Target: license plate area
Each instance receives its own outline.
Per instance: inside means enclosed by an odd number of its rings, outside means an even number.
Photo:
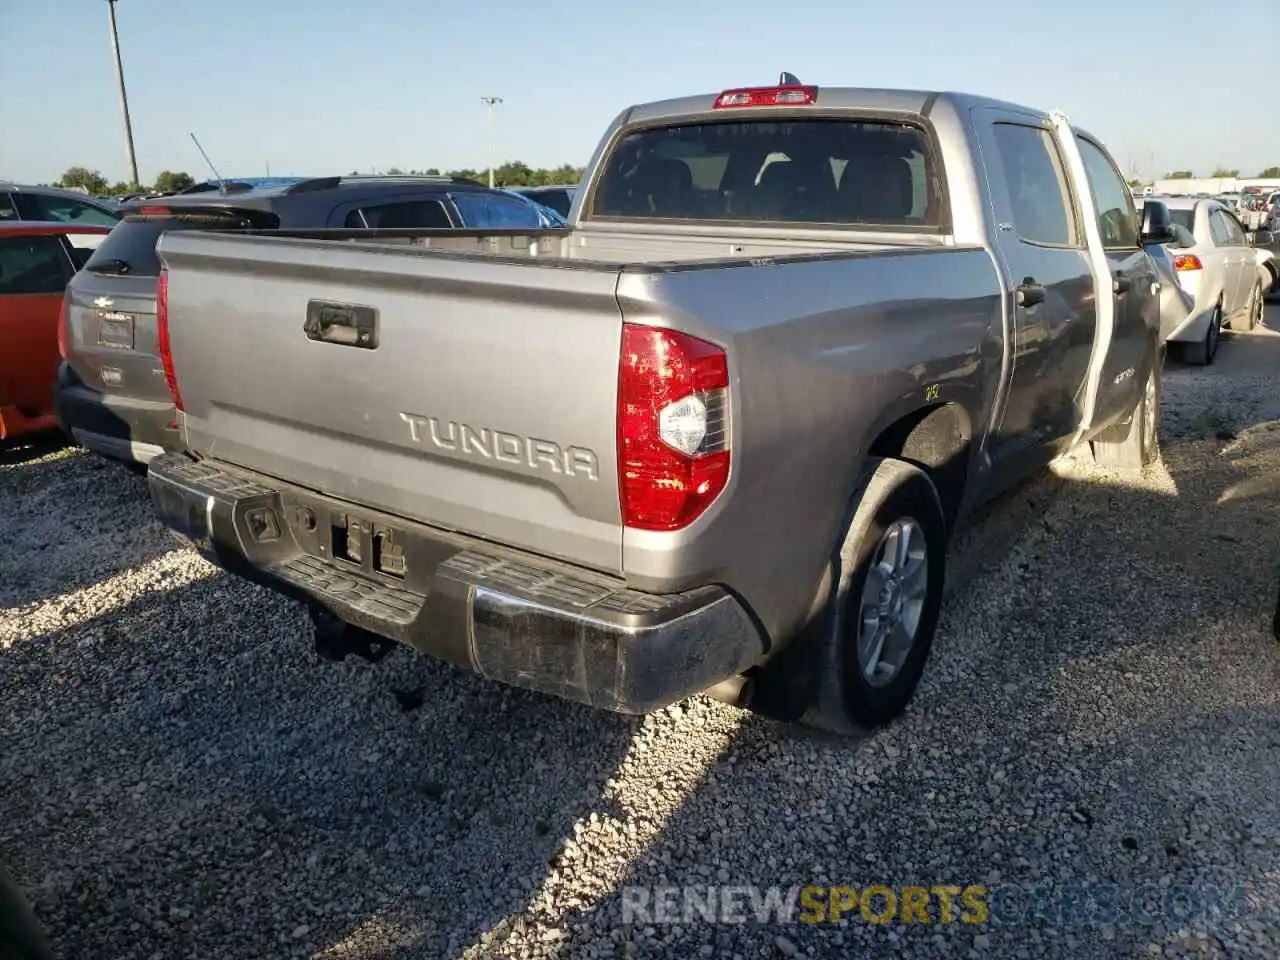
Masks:
[[[99,345],[122,349],[133,349],[135,344],[135,319],[132,315],[107,313],[99,313],[99,320],[98,341]]]
[[[353,510],[347,505],[299,491],[288,490],[281,493],[284,518],[297,548],[338,570],[356,574],[425,595],[430,592],[433,578],[438,567],[462,548],[450,535],[373,511]]]

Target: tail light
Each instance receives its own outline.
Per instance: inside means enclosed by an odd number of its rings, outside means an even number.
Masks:
[[[64,361],[68,359],[67,337],[68,313],[67,300],[65,295],[60,308],[57,329],[57,345],[60,358]]]
[[[1179,272],[1188,271],[1202,270],[1202,263],[1196,255],[1186,254],[1184,255],[1176,255],[1173,259],[1174,269]]]
[[[720,109],[740,107],[808,105],[816,102],[817,86],[788,85],[786,86],[740,88],[723,91],[716,99],[712,109]]]
[[[727,484],[730,466],[729,382],[726,352],[713,344],[676,331],[624,323],[619,372],[617,446],[623,524],[634,529],[669,531],[687,527],[711,505]]]
[[[161,269],[157,281],[156,302],[157,348],[168,388],[178,411],[184,411],[183,404],[173,363],[169,328],[168,287],[167,270]]]

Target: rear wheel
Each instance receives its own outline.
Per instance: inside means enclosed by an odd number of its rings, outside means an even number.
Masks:
[[[1264,286],[1260,276],[1255,282],[1248,301],[1246,309],[1240,318],[1232,321],[1231,328],[1235,330],[1244,332],[1251,331],[1261,324],[1262,320],[1264,297]]]
[[[1158,428],[1160,407],[1162,357],[1157,357],[1148,378],[1141,396],[1127,421],[1104,430],[1091,444],[1094,460],[1101,466],[1123,469],[1140,469],[1159,460]]]
[[[1182,344],[1182,358],[1187,362],[1193,365],[1205,366],[1213,364],[1218,350],[1222,326],[1222,309],[1220,303],[1213,310],[1208,327],[1202,340],[1195,343]]]
[[[921,469],[901,461],[883,458],[869,463],[869,476],[834,558],[833,585],[826,611],[806,639],[817,658],[818,684],[816,698],[804,719],[811,725],[845,734],[886,723],[903,712],[919,683],[935,634],[942,598],[947,530],[942,504],[934,485]]]

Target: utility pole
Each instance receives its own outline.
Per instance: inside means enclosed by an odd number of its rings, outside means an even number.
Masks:
[[[115,8],[116,0],[107,0],[109,14],[112,46],[115,59],[128,157],[131,175],[131,186],[135,191],[140,187],[133,137],[118,36]]]
[[[493,188],[495,184],[494,177],[495,161],[494,138],[494,107],[503,102],[502,97],[490,96],[479,98],[487,105],[488,139],[488,175],[489,187]]]

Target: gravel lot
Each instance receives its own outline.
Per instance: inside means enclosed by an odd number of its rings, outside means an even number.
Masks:
[[[1217,365],[1204,371],[1172,366],[1165,383],[1164,464],[1137,481],[1070,461],[1001,500],[961,538],[934,659],[908,716],[866,741],[840,741],[785,728],[702,698],[637,721],[485,683],[401,652],[378,664],[317,662],[304,618],[293,604],[222,574],[176,543],[152,521],[143,479],[79,451],[12,450],[0,459],[0,798],[0,856],[28,891],[60,958],[854,956],[895,947],[912,957],[1280,956],[1280,648],[1269,634],[1280,569],[1280,422],[1280,334],[1226,335]],[[982,884],[990,887],[990,924],[780,924],[623,924],[620,887],[673,885]],[[1106,916],[1045,912],[1012,923],[1015,885],[1049,887],[1058,898],[1097,884],[1144,885],[1146,910]],[[1205,919],[1195,908],[1211,885],[1246,891],[1232,916]],[[1153,909],[1152,899],[1185,885],[1195,916]]]

